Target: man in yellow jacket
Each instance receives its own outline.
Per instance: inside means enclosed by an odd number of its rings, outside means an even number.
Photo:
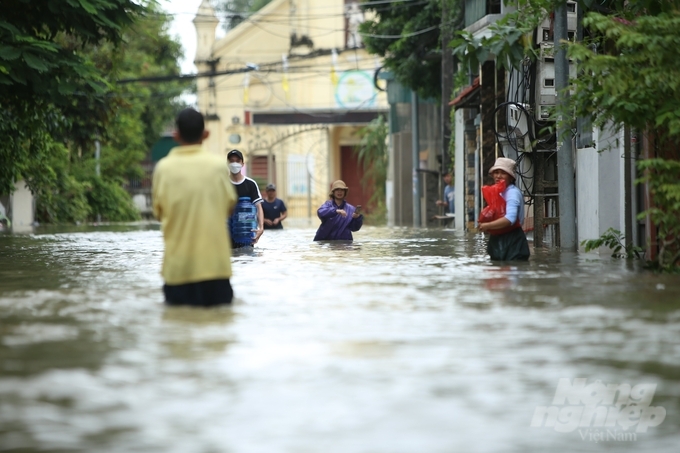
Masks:
[[[204,150],[201,145],[210,133],[205,129],[203,115],[190,107],[181,111],[177,117],[174,138],[181,145],[173,148],[167,156],[159,161],[154,170],[152,188],[154,216],[160,221],[165,247],[161,274],[165,283],[163,287],[166,304],[173,305],[211,306],[230,303],[234,294],[230,285],[231,269],[231,242],[225,220],[231,215],[237,201],[235,190],[229,179],[229,173],[225,160]]]

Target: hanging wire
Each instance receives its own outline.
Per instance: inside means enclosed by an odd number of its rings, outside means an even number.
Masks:
[[[495,119],[501,109],[505,109],[506,119],[498,130],[494,130],[496,141],[501,150],[504,144],[511,149],[516,156],[504,156],[516,159],[516,170],[521,185],[520,189],[527,199],[526,206],[532,206],[535,200],[536,187],[534,183],[535,153],[555,148],[556,136],[551,127],[553,122],[537,120],[531,107],[532,102],[536,102],[532,95],[532,91],[535,86],[535,65],[527,57],[521,64],[519,69],[513,68],[509,74],[505,101],[497,106],[493,113]],[[553,152],[548,158],[552,158]]]

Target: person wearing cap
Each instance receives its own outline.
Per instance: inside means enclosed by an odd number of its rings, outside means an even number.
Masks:
[[[492,260],[504,261],[519,260],[528,260],[530,255],[527,239],[522,227],[524,216],[524,201],[522,193],[515,185],[515,161],[509,158],[499,157],[489,171],[495,182],[505,181],[506,189],[500,194],[506,203],[506,212],[505,216],[486,223],[480,223],[478,228],[480,232],[488,232],[490,236],[487,246],[487,250]]]
[[[332,183],[329,195],[330,199],[327,201],[318,209],[317,214],[322,223],[319,227],[313,241],[330,240],[353,240],[352,232],[358,231],[361,227],[363,223],[363,215],[360,214],[360,206],[354,207],[345,200],[349,189],[342,180],[338,180]]]
[[[230,237],[225,225],[225,219],[231,215],[237,202],[236,192],[227,175],[227,167],[223,159],[208,152],[201,145],[210,133],[204,129],[204,116],[194,109],[186,108],[177,115],[174,139],[181,145],[172,149],[169,154],[158,162],[154,170],[152,184],[153,213],[160,222],[164,243],[164,253],[161,273],[164,281],[163,289],[166,305],[176,305],[211,306],[230,303],[234,294],[229,280],[232,274]]]
[[[264,230],[264,218],[262,206],[263,199],[257,184],[254,180],[242,174],[241,172],[244,162],[243,154],[239,150],[233,149],[227,153],[227,158],[231,182],[236,190],[238,198],[245,197],[249,197],[251,201],[257,208],[257,220],[258,226],[253,241],[253,245],[257,243]],[[236,244],[232,243],[233,248]]]
[[[284,202],[276,197],[276,186],[270,182],[265,189],[265,198],[262,204],[264,219],[264,229],[283,229],[282,221],[287,217],[287,209]]]

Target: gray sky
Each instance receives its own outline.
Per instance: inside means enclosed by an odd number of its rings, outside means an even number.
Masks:
[[[182,73],[196,73],[196,68],[193,63],[196,49],[196,35],[194,26],[192,21],[202,0],[160,0],[160,4],[163,9],[170,14],[174,15],[174,19],[170,31],[171,35],[178,36],[183,47],[185,57],[181,63]],[[222,28],[218,25],[218,37]]]

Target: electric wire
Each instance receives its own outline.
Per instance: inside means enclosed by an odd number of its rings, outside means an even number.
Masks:
[[[505,120],[498,130],[494,129],[497,144],[501,150],[504,145],[513,151],[514,156],[504,155],[516,160],[516,170],[521,191],[527,199],[526,204],[530,207],[535,203],[536,195],[536,187],[534,174],[536,153],[550,151],[556,141],[555,133],[545,128],[551,123],[538,120],[534,114],[537,110],[535,97],[533,93],[535,88],[535,65],[528,59],[524,59],[519,69],[513,68],[509,73],[505,102],[498,105],[492,114],[495,119],[501,110],[505,108]],[[554,151],[547,157],[550,159]],[[521,129],[526,125],[526,131]]]

